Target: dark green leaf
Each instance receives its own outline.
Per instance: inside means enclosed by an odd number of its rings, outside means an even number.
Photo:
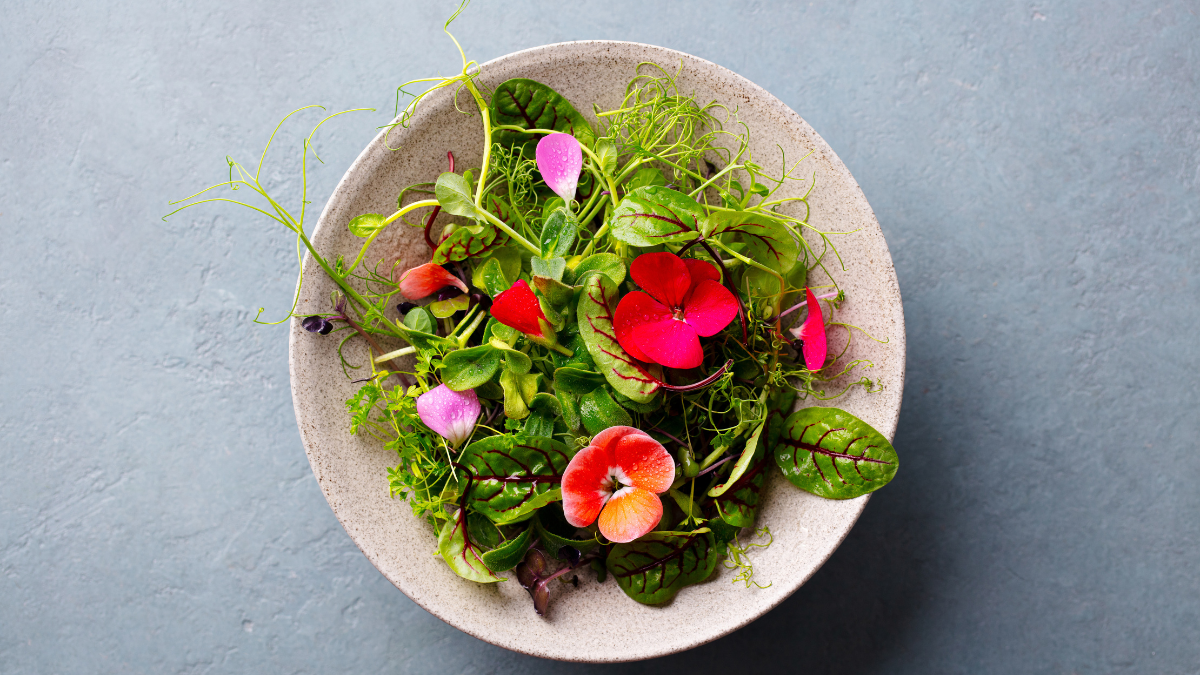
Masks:
[[[818,496],[834,499],[854,498],[878,489],[888,483],[894,476],[898,467],[898,457],[890,442],[865,422],[842,410],[834,408],[811,407],[799,410],[789,416],[775,450],[775,459],[785,476],[795,485]]]
[[[597,274],[589,277],[581,295],[577,309],[579,332],[596,364],[597,368],[615,390],[637,402],[649,402],[658,390],[662,375],[661,367],[656,364],[644,366],[632,358],[617,342],[612,317],[618,300],[617,285],[605,274]]]
[[[571,356],[562,355],[556,351],[551,354],[555,367],[575,367],[587,370],[595,370],[595,364],[581,336],[576,332],[565,334],[560,334],[560,344],[572,352]]]
[[[480,346],[452,351],[443,359],[442,378],[447,387],[455,391],[462,391],[474,388],[491,379],[501,365],[503,352],[489,345]]]
[[[769,465],[769,459],[762,453],[750,469],[734,482],[726,493],[714,500],[718,513],[725,522],[736,527],[753,527],[766,475],[764,469]]]
[[[569,431],[574,431],[578,430],[582,422],[579,411],[579,404],[576,396],[567,392],[561,390],[556,392],[556,397],[559,401],[562,409],[562,416],[561,420]]]
[[[520,534],[512,539],[502,543],[494,549],[482,554],[482,560],[487,567],[494,572],[501,572],[511,569],[521,562],[532,541],[534,528],[531,524]]]
[[[382,215],[370,213],[360,215],[352,219],[348,224],[348,228],[351,234],[358,237],[368,237],[386,226],[386,217]]]
[[[610,278],[614,284],[620,285],[626,278],[626,265],[620,257],[611,253],[596,253],[582,260],[575,268],[575,285],[581,285],[585,284],[588,276],[595,274],[603,274]]]
[[[522,431],[523,434],[530,437],[534,437],[553,438],[555,417],[539,412],[532,412],[526,419]]]
[[[481,548],[469,538],[466,515],[461,511],[455,516],[450,518],[443,527],[438,537],[438,551],[453,571],[464,578],[481,583],[492,583],[504,580],[493,573],[483,562]]]
[[[699,235],[699,222],[706,216],[703,207],[692,198],[682,193],[660,186],[646,186],[633,191],[626,195],[612,214],[611,225],[612,237],[638,247],[649,247],[674,242],[690,241]]]
[[[561,257],[569,253],[577,235],[579,224],[575,214],[563,207],[553,211],[545,220],[539,241],[543,258]]]
[[[590,147],[594,144],[594,135],[590,126],[568,101],[548,86],[532,80],[520,78],[503,82],[495,89],[490,104],[490,112],[494,124],[516,126],[526,129],[550,129],[574,135],[577,140]],[[494,137],[495,142],[505,145],[536,144],[541,135],[509,131],[498,131]]]
[[[718,211],[707,217],[702,225],[706,236],[726,235],[727,240],[735,238],[746,243],[747,247],[744,255],[753,260],[783,272],[789,271],[795,264],[799,251],[799,244],[788,228],[782,222],[770,217],[755,213]]]
[[[585,428],[589,434],[594,435],[612,426],[627,426],[632,425],[632,419],[628,412],[613,400],[606,388],[600,387],[582,396],[580,400],[580,414]]]
[[[606,566],[624,592],[633,599],[644,604],[662,604],[672,599],[683,587],[703,581],[712,574],[718,559],[715,541],[711,532],[706,528],[692,533],[653,532],[633,542],[614,545],[606,561]]]
[[[468,534],[472,541],[483,548],[493,548],[500,542],[500,534],[495,524],[488,518],[478,513],[469,513],[467,521],[468,523]]]
[[[555,370],[554,375],[554,386],[556,391],[562,391],[577,395],[588,394],[605,383],[605,378],[601,374],[574,367],[563,367]]]
[[[536,509],[561,498],[559,487],[561,476],[571,457],[566,445],[549,438],[504,435],[489,437],[468,446],[463,454],[462,463],[467,466],[473,476],[468,497],[473,508],[498,523],[514,522]]]
[[[553,504],[538,511],[535,522],[535,529],[545,549],[552,557],[559,558],[559,550],[565,546],[570,546],[585,554],[595,550],[599,545],[597,538],[581,539],[576,538],[575,529],[567,523],[560,504]]]

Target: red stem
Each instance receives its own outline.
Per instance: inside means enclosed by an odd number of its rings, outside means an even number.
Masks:
[[[436,218],[439,214],[441,209],[440,204],[434,207],[427,218],[424,231],[424,239],[431,250],[436,250],[437,246],[431,239],[431,229]],[[449,166],[449,172],[454,173],[454,155],[448,150],[447,154]]]

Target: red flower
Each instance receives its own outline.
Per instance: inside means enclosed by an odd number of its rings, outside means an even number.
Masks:
[[[806,287],[806,302],[809,312],[805,321],[801,327],[793,332],[802,342],[802,351],[807,369],[814,372],[823,368],[827,353],[827,344],[825,328],[821,307],[819,302],[810,289]]]
[[[549,324],[537,298],[525,280],[518,280],[513,286],[495,296],[491,309],[492,316],[500,323],[535,337],[545,337],[542,324]]]
[[[697,337],[715,335],[729,324],[738,313],[738,301],[720,282],[720,273],[711,263],[692,259],[683,260],[670,252],[641,254],[630,266],[630,276],[646,292],[632,291],[622,298],[615,311],[614,326],[618,342],[630,355],[639,360],[682,369],[698,367],[703,362],[703,352]]]
[[[399,279],[398,285],[402,293],[410,299],[417,300],[428,296],[448,286],[454,286],[466,293],[468,289],[464,282],[437,264],[431,262],[420,266],[409,269]]]
[[[563,474],[561,486],[564,511],[568,523],[576,527],[587,527],[597,520],[600,532],[612,542],[623,543],[632,541],[651,531],[662,519],[663,507],[657,493],[668,491],[675,478],[674,461],[663,446],[643,431],[628,426],[614,426],[603,430],[593,438],[591,444],[577,453],[571,460]]]

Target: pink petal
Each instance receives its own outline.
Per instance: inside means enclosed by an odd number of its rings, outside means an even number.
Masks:
[[[640,287],[655,299],[671,308],[680,308],[692,284],[692,279],[687,265],[677,256],[668,252],[656,252],[639,255],[630,266],[630,276]]]
[[[409,298],[415,300],[426,297],[448,286],[455,286],[465,293],[469,290],[463,281],[446,270],[441,266],[431,262],[407,270],[401,277],[398,284],[402,293]]]
[[[525,280],[519,280],[509,289],[499,294],[495,297],[490,311],[493,317],[501,323],[524,333],[541,337],[543,333],[539,319],[545,321],[546,317],[541,309],[539,301]]]
[[[481,406],[474,390],[454,391],[443,384],[420,395],[416,402],[416,408],[421,421],[456,447],[469,438],[481,411]]]
[[[684,302],[684,313],[686,322],[693,327],[698,335],[706,337],[714,335],[722,330],[737,316],[738,302],[731,292],[718,282],[705,278],[695,286]]]
[[[574,199],[582,166],[582,153],[579,143],[571,134],[555,133],[544,136],[537,145],[535,155],[538,168],[546,185],[567,203]]]
[[[827,355],[827,348],[826,335],[821,306],[811,290],[806,287],[806,297],[809,314],[797,336],[803,340],[803,353],[807,370],[812,371],[820,370],[824,365]]]
[[[698,367],[703,362],[703,352],[694,328],[682,321],[668,317],[660,321],[643,323],[635,327],[632,332],[632,341],[655,362],[668,367],[682,369]]]
[[[614,313],[614,330],[617,341],[633,358],[645,362],[655,362],[643,352],[633,338],[632,334],[635,327],[644,323],[659,321],[671,317],[672,313],[667,307],[643,292],[633,291],[623,296]]]
[[[587,527],[594,522],[612,491],[611,486],[606,485],[615,461],[610,447],[593,444],[581,450],[572,458],[563,474],[561,485],[564,512],[568,523],[575,527]]]
[[[602,534],[611,541],[617,543],[631,542],[653,530],[662,519],[663,509],[661,501],[657,495],[649,491],[635,487],[626,487],[616,492],[604,507],[599,516],[598,526]]]
[[[688,270],[691,280],[691,289],[704,280],[709,279],[713,281],[720,282],[721,278],[720,272],[716,266],[709,262],[697,259],[682,259]]]
[[[675,465],[674,460],[661,443],[644,433],[640,432],[635,434],[628,434],[619,439],[615,445],[615,462],[626,478],[629,485],[656,493],[666,492],[675,480]]]

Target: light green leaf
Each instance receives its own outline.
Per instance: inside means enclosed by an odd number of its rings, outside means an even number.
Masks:
[[[438,552],[454,572],[467,579],[481,583],[492,583],[504,580],[493,573],[483,561],[481,548],[468,537],[466,514],[461,511],[449,519],[443,527],[438,537]]]
[[[463,176],[455,173],[446,172],[439,175],[435,187],[435,196],[444,211],[450,214],[478,220],[484,219],[482,215],[476,207],[469,183]]]
[[[602,174],[612,176],[616,172],[618,157],[617,147],[609,139],[598,139],[595,144],[594,151],[599,161],[598,167]]]
[[[490,296],[494,297],[500,293],[510,288],[514,282],[515,277],[508,277],[500,260],[493,257],[476,266],[472,273],[472,285],[482,290]]]
[[[545,220],[539,241],[543,258],[561,257],[570,252],[577,235],[579,224],[576,216],[566,208],[562,207],[553,211]]]
[[[666,182],[662,172],[657,168],[650,166],[641,166],[635,172],[631,178],[625,183],[624,187],[627,192],[632,191],[638,188],[648,186],[665,186]]]
[[[561,282],[561,280],[566,267],[566,262],[564,258],[559,257],[548,259],[533,257],[530,260],[531,270],[533,275],[547,277]]]
[[[613,283],[619,285],[625,280],[627,268],[623,260],[617,255],[610,253],[596,253],[582,260],[575,268],[575,285],[585,285],[588,276],[595,274],[603,274],[611,279]]]
[[[761,457],[763,453],[759,449],[760,439],[767,423],[763,422],[757,426],[745,446],[730,475],[721,483],[709,490],[708,495],[712,497],[717,497],[722,495],[740,479],[756,456]]]
[[[548,277],[535,275],[533,278],[534,284],[542,298],[546,300],[553,308],[560,312],[573,299],[575,290],[574,288]]]
[[[723,240],[730,241],[735,238],[746,243],[747,247],[745,254],[748,258],[782,272],[787,272],[795,265],[799,251],[799,244],[788,228],[782,222],[764,215],[755,213],[718,211],[706,217],[702,225],[706,237],[721,236]]]
[[[503,353],[490,345],[485,345],[452,351],[443,359],[442,374],[443,383],[456,392],[474,388],[491,379],[500,367]]]
[[[464,294],[446,300],[431,302],[428,308],[436,318],[447,318],[455,314],[456,312],[468,309],[470,304],[470,295]]]
[[[360,215],[352,219],[348,224],[348,228],[351,234],[358,237],[368,237],[383,228],[387,226],[386,217],[379,214],[369,213]]]

